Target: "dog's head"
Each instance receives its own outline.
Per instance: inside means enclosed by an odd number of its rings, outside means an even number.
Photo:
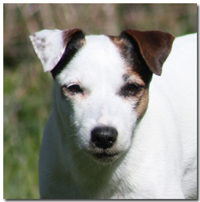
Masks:
[[[30,37],[36,52],[42,63],[45,71],[50,71],[54,79],[56,87],[56,110],[58,110],[61,117],[63,128],[65,119],[71,115],[66,113],[70,103],[72,110],[72,121],[77,131],[75,135],[77,144],[80,149],[85,151],[95,159],[101,162],[111,162],[129,149],[135,127],[144,115],[148,104],[148,89],[153,73],[161,76],[162,66],[167,57],[170,52],[174,37],[168,33],[157,31],[148,31],[144,32],[133,30],[127,30],[122,32],[118,37],[102,35],[97,35],[85,36],[83,32],[79,29],[70,29],[65,31],[57,30],[45,30],[35,33]]]

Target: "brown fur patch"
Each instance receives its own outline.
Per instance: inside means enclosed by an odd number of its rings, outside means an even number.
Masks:
[[[108,36],[111,40],[117,47],[119,50],[121,55],[125,55],[127,50],[127,47],[128,43],[124,40],[117,36]]]
[[[123,34],[123,37],[128,38],[131,42],[135,41],[136,42],[138,46],[143,59],[144,59],[150,70],[154,73],[158,75],[161,75],[162,70],[162,66],[164,62],[168,56],[171,50],[172,45],[174,38],[175,37],[170,34],[165,32],[159,31],[145,31],[131,30],[127,30],[123,32],[122,31],[121,37]]]
[[[145,91],[144,92],[135,109],[136,109],[136,111],[138,115],[138,120],[136,121],[140,121],[141,119],[144,115],[146,111],[147,110],[149,97],[148,92],[148,88],[143,90]]]
[[[133,75],[137,75],[138,79],[140,77],[143,81],[145,84],[145,86],[148,86],[150,82],[152,77],[152,73],[144,60],[141,55],[140,50],[137,43],[135,41],[131,41],[131,43],[128,39],[120,38],[121,37],[108,36],[117,48],[118,48],[121,55],[126,64],[125,68],[128,70],[126,71]]]
[[[138,47],[136,43],[132,45],[127,41],[118,37],[109,36],[109,37],[119,50],[120,54],[121,54],[123,59],[126,61],[126,66],[124,67],[126,70],[126,74],[123,76],[126,78],[126,82],[134,83],[144,87],[133,97],[125,98],[131,101],[131,99],[135,100],[137,103],[135,107],[134,108],[136,111],[138,115],[138,120],[139,122],[144,115],[147,109],[149,97],[148,93],[148,89],[150,81],[151,81],[152,73],[147,66],[141,55]]]

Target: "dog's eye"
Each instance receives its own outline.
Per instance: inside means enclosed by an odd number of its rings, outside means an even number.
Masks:
[[[141,88],[142,87],[135,84],[127,84],[122,88],[122,92],[121,90],[122,95],[126,97],[127,96],[134,96],[136,93],[137,95],[137,93]]]
[[[83,91],[79,85],[75,84],[73,85],[71,85],[67,87],[67,90],[71,93],[75,94],[79,93],[83,93]]]
[[[83,93],[83,89],[77,84],[71,84],[73,85],[64,86],[64,90],[68,92],[73,95],[80,93]]]

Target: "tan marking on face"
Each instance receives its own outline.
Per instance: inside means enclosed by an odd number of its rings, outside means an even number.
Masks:
[[[141,119],[144,115],[147,109],[148,105],[149,97],[148,88],[147,88],[143,90],[145,91],[144,92],[136,108],[136,111],[138,115],[138,117],[137,121],[140,121]]]
[[[144,115],[146,111],[148,105],[149,95],[149,90],[148,88],[137,72],[132,71],[134,70],[129,71],[129,69],[127,66],[126,69],[129,75],[128,81],[128,83],[130,79],[130,83],[135,83],[139,85],[144,87],[134,96],[127,99],[132,99],[136,101],[137,103],[135,109],[138,115],[137,121],[140,121],[141,119]]]
[[[126,63],[126,64],[124,67],[126,72],[125,76],[127,76],[126,82],[130,83],[134,83],[144,87],[144,88],[139,91],[135,96],[126,98],[127,99],[131,101],[131,99],[137,102],[136,106],[135,107],[135,111],[137,112],[138,116],[137,121],[139,122],[142,118],[147,110],[149,97],[148,86],[142,78],[140,74],[134,70],[134,66],[130,66],[130,64]],[[109,37],[119,50],[122,55],[126,55],[128,43],[124,40],[119,38],[120,37],[109,36]],[[135,64],[140,64],[140,60],[139,63],[137,63]],[[136,58],[134,59],[139,59],[137,58]]]
[[[128,44],[125,40],[121,39],[119,38],[121,37],[115,36],[108,36],[111,40],[117,47],[122,55],[126,52],[126,48]]]
[[[128,66],[124,66],[124,70],[125,68],[126,74],[124,74],[128,76],[127,82],[131,81],[129,82],[131,83],[135,83],[141,86],[145,86],[145,83],[137,72],[134,71],[132,67],[130,67],[127,65]]]

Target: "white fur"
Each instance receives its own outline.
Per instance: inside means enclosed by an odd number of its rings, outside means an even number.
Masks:
[[[176,38],[173,45],[172,52],[163,67],[162,77],[154,76],[150,86],[148,110],[136,128],[137,113],[133,111],[134,100],[126,100],[118,95],[119,89],[124,85],[122,77],[126,70],[125,64],[116,47],[107,36],[86,36],[86,43],[64,70],[56,78],[53,95],[54,99],[53,110],[45,129],[40,155],[39,169],[40,175],[40,192],[42,198],[65,198],[124,199],[179,199],[196,197],[196,159],[197,151],[196,144],[197,126],[196,91],[197,81],[196,34]],[[92,150],[89,144],[91,131],[95,126],[108,125],[116,128],[118,132],[117,142],[112,150],[121,154],[110,163],[99,162],[92,157]],[[60,88],[63,84],[67,85],[77,83],[85,89],[85,96],[77,95],[67,100],[61,97]],[[51,70],[53,62],[46,66],[43,61],[45,70]],[[50,59],[54,57],[47,49]],[[74,125],[73,129],[70,123]]]
[[[31,40],[35,50],[37,54],[43,65],[44,69],[45,72],[50,71],[51,71],[58,62],[60,59],[63,53],[65,48],[63,43],[62,34],[63,32],[60,30],[55,29],[57,30],[44,30],[37,32],[34,34],[30,36],[30,40]]]

